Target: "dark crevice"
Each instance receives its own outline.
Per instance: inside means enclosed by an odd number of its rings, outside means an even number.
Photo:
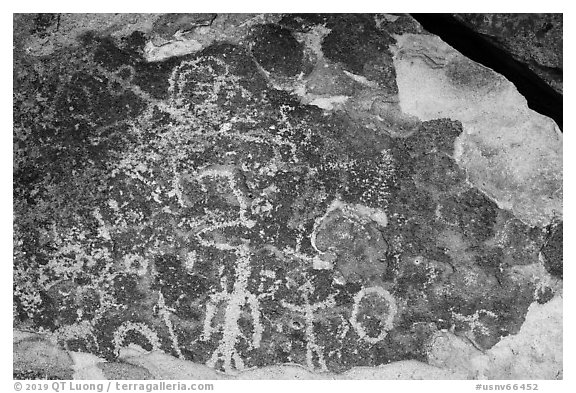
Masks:
[[[531,109],[554,120],[562,131],[563,127],[563,96],[551,87],[526,65],[513,58],[510,54],[496,46],[485,37],[471,29],[449,14],[411,14],[427,31],[438,36],[445,42],[470,59],[487,67],[504,76],[515,85],[518,90],[526,99]]]

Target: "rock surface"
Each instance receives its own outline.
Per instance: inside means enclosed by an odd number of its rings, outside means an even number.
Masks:
[[[489,70],[462,57],[435,37],[406,34],[398,38],[398,46],[395,64],[401,111],[425,120],[447,117],[461,122],[465,131],[458,139],[456,157],[462,167],[466,169],[469,181],[499,203],[500,207],[511,210],[529,225],[548,225],[556,215],[562,215],[562,133],[553,121],[529,109],[524,98],[518,94],[514,86],[503,78]]]
[[[531,368],[543,366],[539,378],[561,378],[562,212],[562,137],[553,121],[530,110],[512,84],[490,70],[468,60],[404,15],[140,15],[131,30],[116,24],[128,15],[56,17],[67,30],[51,29],[55,17],[15,15],[14,109],[14,327],[42,334],[14,344],[18,376],[90,379],[352,378],[532,378]],[[31,350],[50,358],[51,368],[25,361]],[[555,348],[549,353],[538,338],[540,329],[548,329]],[[533,346],[512,357],[528,341]],[[456,351],[463,361],[446,356]],[[500,367],[489,368],[486,358]]]

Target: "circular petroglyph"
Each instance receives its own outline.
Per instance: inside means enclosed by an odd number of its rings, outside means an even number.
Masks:
[[[375,344],[385,338],[389,330],[393,329],[393,321],[397,312],[397,308],[395,299],[388,291],[381,287],[368,287],[370,288],[365,288],[358,292],[354,298],[354,304],[351,317],[350,322],[353,327],[362,340]],[[374,302],[383,299],[386,303],[387,310],[384,314],[379,316],[382,328],[379,334],[375,337],[371,336],[363,325],[359,318],[361,310],[362,301],[369,296],[372,297]]]

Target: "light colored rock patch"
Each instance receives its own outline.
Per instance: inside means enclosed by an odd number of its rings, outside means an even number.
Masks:
[[[382,227],[387,227],[388,221],[386,214],[382,209],[372,208],[359,204],[354,204],[353,207],[355,211],[359,216],[364,217],[371,220],[375,222]]]
[[[140,356],[128,357],[121,359],[126,363],[145,368],[153,375],[155,379],[164,380],[185,380],[228,379],[229,377],[224,374],[204,365],[192,363],[193,362],[178,359],[159,351],[155,351]]]
[[[13,330],[13,343],[15,344],[26,339],[32,339],[37,336],[37,334],[30,332],[18,330]]]
[[[73,362],[74,362],[73,367],[74,372],[73,377],[74,380],[103,380],[107,379],[105,375],[102,371],[97,365],[100,363],[105,362],[105,360],[94,355],[86,353],[69,351],[69,354]]]
[[[69,354],[51,342],[38,335],[34,335],[13,343],[13,368],[14,372],[20,372],[33,371],[48,374],[46,375],[56,376],[65,379],[72,375],[72,368],[73,362]]]
[[[378,83],[370,80],[363,76],[354,74],[348,71],[344,70],[343,73],[348,76],[352,79],[360,84],[369,88],[378,89],[379,87]]]
[[[409,360],[391,363],[383,366],[373,367],[356,367],[342,374],[338,375],[337,379],[348,380],[422,380],[452,380],[465,379],[465,375],[460,373],[435,367],[424,363],[413,360]]]
[[[464,379],[465,375],[445,370],[416,361],[408,360],[410,361],[401,361],[381,366],[373,367],[356,367],[341,374],[336,374],[328,372],[320,373],[314,373],[298,365],[288,365],[265,367],[257,369],[249,370],[239,375],[237,379],[248,380],[257,380],[261,379],[268,380],[411,380],[442,379],[447,380]]]
[[[488,352],[489,359],[488,366],[484,374],[487,379],[539,379],[546,380],[563,378],[563,314],[562,310],[563,296],[558,296],[547,303],[543,304],[534,303],[530,306],[525,321],[518,334],[504,338],[492,348]]]
[[[446,331],[436,333],[430,341],[430,348],[427,355],[429,364],[444,369],[451,370],[460,374],[465,375],[466,379],[471,379],[479,377],[479,369],[484,367],[488,357],[479,350],[469,341]]]
[[[382,13],[382,17],[388,21],[391,22],[395,22],[399,17],[399,16],[391,14],[385,14],[387,13],[383,14]]]
[[[466,379],[465,374],[432,366],[418,361],[402,361],[376,367],[357,367],[340,374],[328,372],[313,372],[299,365],[289,364],[250,369],[241,372],[234,376],[230,376],[202,365],[195,364],[187,361],[183,361],[159,352],[153,352],[143,356],[127,358],[123,360],[131,364],[145,368],[157,379],[168,380],[208,380],[234,379],[245,380],[345,380],[412,380],[435,379]]]
[[[311,95],[307,95],[304,101],[307,101],[307,99],[312,99],[307,104],[313,105],[325,110],[333,110],[337,108],[341,108],[344,103],[349,99],[349,97],[340,95],[338,96],[317,96],[315,97]]]
[[[319,380],[326,379],[325,375],[332,375],[331,373],[321,372],[314,372],[309,370],[302,366],[294,364],[287,364],[280,367],[276,366],[271,366],[259,368],[255,368],[238,375],[238,379],[245,380]]]
[[[511,211],[520,219],[530,225],[547,225],[554,216],[562,217],[562,143],[562,135],[554,121],[529,109],[525,99],[519,94],[514,85],[498,74],[465,58],[435,36],[406,34],[396,37],[397,45],[392,47],[399,91],[399,102],[402,112],[415,116],[424,121],[441,118],[450,118],[462,122],[464,131],[455,143],[455,158],[459,165],[467,170],[469,181],[497,203],[500,207]]]
[[[475,348],[470,342],[449,332],[443,332],[436,335],[431,339],[428,354],[428,361],[431,365],[463,375],[468,379],[488,379],[492,380],[517,379],[549,380],[562,379],[563,373],[562,299],[561,294],[545,304],[533,303],[529,308],[525,321],[518,334],[502,338],[494,347],[484,353]]]
[[[562,293],[563,289],[563,280],[553,276],[546,271],[545,263],[541,254],[539,256],[539,263],[533,263],[525,265],[517,265],[510,268],[510,274],[520,282],[524,282],[524,285],[530,285],[527,283],[532,283],[534,286],[534,299],[540,298],[542,292],[548,289],[552,291],[552,293]]]
[[[304,46],[304,51],[310,55],[315,57],[318,61],[325,57],[324,56],[321,48],[323,39],[332,31],[328,28],[322,25],[314,25],[308,32],[302,33],[298,32],[294,33],[294,37]]]
[[[185,33],[177,32],[172,39],[164,45],[156,46],[152,40],[147,43],[145,56],[148,61],[152,62],[164,60],[171,57],[195,53],[217,41],[223,41],[235,44],[242,44],[245,37],[249,34],[250,30],[255,24],[272,23],[276,21],[280,18],[280,14],[219,14],[212,22],[210,26],[202,26]]]
[[[269,81],[275,89],[287,91],[297,96],[301,104],[306,105],[314,105],[326,111],[342,110],[351,97],[349,95],[341,94],[319,94],[311,93],[306,85],[308,79],[298,79],[291,81],[286,81],[283,83],[278,83],[278,81],[273,81],[268,74]]]
[[[260,67],[260,71],[265,75],[269,82],[275,89],[288,91],[299,97],[301,103],[305,105],[314,105],[326,111],[343,110],[347,101],[353,96],[358,88],[367,85],[372,88],[375,84],[363,77],[345,71],[337,64],[332,62],[325,58],[321,48],[323,39],[329,34],[331,30],[322,25],[316,25],[309,31],[305,33],[295,32],[294,36],[298,42],[302,44],[304,53],[314,65],[313,71],[305,77],[302,73],[295,78],[281,78],[273,75]]]
[[[149,62],[153,62],[160,61],[173,56],[181,56],[199,51],[203,48],[203,43],[193,39],[181,41],[177,40],[161,46],[156,46],[150,41],[145,45],[144,52],[144,58]]]

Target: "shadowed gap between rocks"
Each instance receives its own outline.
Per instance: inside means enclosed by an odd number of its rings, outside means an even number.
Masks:
[[[552,118],[563,132],[563,96],[557,92],[524,64],[516,60],[509,54],[494,45],[488,40],[460,22],[449,14],[418,14],[409,14],[416,20],[429,32],[438,36],[444,41],[468,58],[487,67],[504,76],[516,86],[518,90],[527,100],[529,108],[541,114]]]

